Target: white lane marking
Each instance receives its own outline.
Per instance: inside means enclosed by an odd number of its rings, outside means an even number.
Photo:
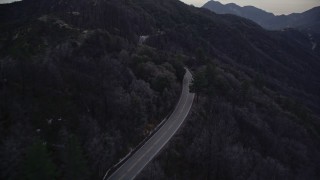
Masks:
[[[142,170],[145,166],[147,164],[152,160],[167,143],[177,131],[180,127],[189,113],[190,109],[191,109],[194,96],[194,94],[192,94],[192,99],[190,107],[188,107],[188,113],[186,113],[185,117],[184,115],[183,121],[180,122],[178,126],[175,130],[166,141],[162,144],[160,148],[158,148],[156,152],[152,158],[150,158],[150,160],[141,168],[137,172],[133,177],[132,179],[134,179]],[[188,98],[190,94],[191,93],[188,93],[187,98],[188,100]]]
[[[144,158],[146,154],[148,154],[155,145],[158,144],[161,139],[166,135],[168,131],[169,130],[173,127],[174,123],[172,121],[172,123],[168,129],[167,131],[164,132],[150,148],[148,148],[148,150],[127,170],[126,173],[125,173],[118,179],[121,179],[126,175],[140,162],[142,158]],[[184,109],[186,104],[187,104],[188,100],[189,93],[188,93],[183,105],[179,113],[178,112],[178,117],[175,119],[179,119],[180,116]],[[151,158],[149,158],[149,161],[147,163],[151,162],[150,161],[154,156]],[[180,101],[183,98],[180,98],[179,103]],[[170,117],[167,119],[170,119],[171,115]],[[168,142],[163,143],[165,144]],[[146,144],[148,143],[147,141]],[[161,149],[163,146],[160,148]]]
[[[144,154],[130,167],[126,172],[132,171],[131,170],[138,164],[136,163],[140,162],[140,160],[146,155]],[[126,174],[128,173],[124,173]]]
[[[187,87],[183,86],[181,93],[181,95],[177,104],[173,112],[169,117],[167,121],[166,121],[162,127],[162,128],[158,129],[158,131],[139,149],[141,149],[147,144],[149,143],[147,142],[150,142],[152,138],[164,127],[165,127],[168,122],[169,122],[168,120],[170,119],[171,115],[175,113],[179,108],[178,109],[180,102],[181,104],[181,101],[183,98],[184,89]],[[120,166],[108,179],[109,180],[117,173],[119,172],[122,167],[126,164],[126,162]],[[124,173],[126,174],[124,174],[119,178],[121,179],[128,173]],[[107,178],[107,173],[106,173],[103,179],[104,180],[105,180],[106,176]],[[128,162],[131,158],[130,158],[126,161]],[[184,79],[185,79],[188,77],[186,76]]]
[[[166,124],[170,121],[168,121],[170,118],[179,108],[177,108],[181,102],[182,98],[183,100],[182,94],[183,96],[184,92],[187,92],[187,94],[186,101],[184,102],[182,110],[178,114],[178,120],[181,115],[181,113],[185,107],[186,103],[187,104],[190,93],[192,95],[192,99],[190,107],[188,107],[188,111],[184,116],[182,121],[180,122],[179,123],[178,127],[175,129],[173,133],[171,133],[169,138],[165,140],[165,141],[157,150],[155,154],[151,157],[149,159],[143,167],[138,170],[138,172],[134,175],[132,179],[134,179],[141,171],[145,166],[147,164],[154,158],[163,147],[163,146],[167,144],[167,143],[172,137],[180,127],[184,120],[187,116],[188,115],[191,108],[194,96],[194,94],[188,92],[189,86],[189,81],[188,77],[189,75],[192,79],[192,76],[188,70],[187,69],[185,80],[186,78],[187,82],[188,85],[183,87],[182,91],[181,96],[179,99],[179,101],[175,108],[174,112],[170,115],[168,119],[163,126],[163,127],[158,130],[155,135],[164,127],[166,126]],[[141,157],[139,158],[137,162],[136,161],[133,167],[132,167],[123,174],[119,179],[123,179],[132,168],[145,156],[145,154]],[[119,172],[122,167],[126,164],[126,162],[121,166],[107,179],[111,179],[115,174]],[[151,141],[152,137],[154,137],[153,135],[136,153]],[[168,132],[168,129],[158,140]],[[131,159],[132,159],[133,156],[127,160],[127,162]],[[171,129],[173,125],[172,123],[169,129]],[[150,151],[151,149],[147,150]],[[104,178],[105,179],[106,175]]]
[[[127,174],[123,174],[119,179],[119,180],[123,179],[123,177]]]
[[[192,97],[191,104],[188,108],[187,110],[188,113],[186,113],[176,129],[175,129],[173,133],[171,133],[169,138],[165,140],[165,142],[159,147],[161,148],[158,148],[156,152],[151,159],[150,157],[148,162],[146,162],[146,163],[143,167],[139,169],[137,173],[134,175],[132,179],[134,179],[142,170],[145,166],[147,164],[152,160],[167,143],[177,131],[180,127],[184,121],[186,117],[187,117],[192,106],[194,98],[194,94],[188,92],[187,95],[186,100],[184,104],[182,109],[184,109],[185,106],[188,101],[189,95],[193,96]],[[182,115],[180,113],[177,119]],[[190,88],[186,88],[187,90]],[[183,91],[185,88],[184,86]],[[169,118],[170,119],[171,115]]]
[[[168,131],[167,131],[163,133],[153,145],[154,147],[157,143],[158,144],[159,141],[166,135]]]

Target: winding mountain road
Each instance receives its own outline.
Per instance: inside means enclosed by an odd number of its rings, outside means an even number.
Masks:
[[[194,94],[189,92],[189,86],[192,80],[192,76],[189,70],[187,70],[183,80],[183,87],[181,95],[178,103],[175,108],[173,112],[162,127],[139,149],[120,167],[112,174],[110,176],[107,180],[130,180],[135,178],[143,169],[158,153],[174,135],[183,123],[189,112],[193,103],[194,98]],[[106,179],[107,177],[102,178]]]

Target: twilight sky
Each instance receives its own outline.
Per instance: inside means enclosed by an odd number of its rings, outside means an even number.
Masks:
[[[295,12],[303,12],[312,8],[313,7],[320,6],[320,0],[217,0],[215,1],[219,1],[224,4],[233,2],[241,6],[250,5],[252,5],[267,11],[278,15],[281,14],[289,14]],[[188,4],[192,4],[199,7],[209,0],[180,0]],[[18,1],[16,0],[0,0],[0,4],[2,3],[6,3],[14,1]]]
[[[295,12],[303,12],[317,6],[320,6],[320,0],[216,0],[214,1],[219,1],[223,4],[232,3],[232,2],[237,4],[241,6],[250,5],[255,6],[259,8],[278,15],[283,14],[289,14]],[[192,4],[196,6],[201,6],[209,0],[180,0],[188,4]]]

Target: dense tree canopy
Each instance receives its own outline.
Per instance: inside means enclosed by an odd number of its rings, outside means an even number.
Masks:
[[[191,90],[197,93],[197,98],[188,121],[166,150],[147,169],[141,178],[154,179],[319,179],[320,96],[319,92],[320,62],[319,51],[311,49],[307,33],[294,30],[268,32],[251,21],[230,15],[218,15],[205,10],[186,5],[176,0],[89,0],[25,0],[0,7],[0,179],[21,179],[20,175],[33,179],[100,179],[115,164],[146,137],[155,126],[171,111],[178,100],[186,67],[193,71],[194,79]],[[147,37],[144,41],[139,43],[140,37]],[[35,172],[40,168],[42,173]]]

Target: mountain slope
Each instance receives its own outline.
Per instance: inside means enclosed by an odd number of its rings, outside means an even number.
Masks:
[[[266,12],[266,11],[259,9],[253,6],[247,6],[241,7],[233,3],[226,4],[224,5],[217,1],[208,1],[207,3],[202,6],[202,7],[210,10],[216,13],[221,14],[232,14],[249,19],[250,19],[261,25],[264,25],[265,21],[266,21],[274,17],[274,14]]]
[[[257,23],[263,27],[267,29],[276,30],[287,28],[295,28],[312,31],[313,32],[319,32],[319,27],[320,19],[319,21],[320,13],[320,7],[316,7],[305,12],[301,13],[296,13],[288,15],[284,15],[276,16],[273,14],[257,8],[252,6],[247,6],[241,7],[235,4],[228,4],[224,5],[219,2],[213,1],[208,1],[203,7],[219,14],[232,14],[246,18],[252,20]]]
[[[56,168],[49,168],[48,173],[60,179],[78,179],[73,172],[92,172],[79,176],[85,179],[100,179],[108,169],[140,142],[174,106],[184,72],[183,67],[187,66],[194,71],[199,82],[193,90],[197,92],[197,103],[190,121],[182,131],[179,144],[173,143],[167,162],[156,166],[164,171],[164,178],[175,177],[204,179],[208,177],[225,177],[232,179],[239,177],[249,177],[252,169],[252,179],[266,179],[273,174],[290,179],[294,177],[305,179],[317,179],[319,170],[317,163],[320,159],[319,152],[320,76],[319,72],[320,64],[319,47],[313,48],[309,35],[289,28],[283,31],[267,31],[252,21],[231,15],[218,15],[207,10],[186,5],[176,0],[143,0],[139,1],[121,0],[61,0],[23,0],[25,1],[0,6],[0,60],[1,64],[0,91],[1,102],[0,111],[0,133],[1,179],[22,178],[33,173],[33,167],[28,168],[23,165],[39,159],[32,155],[40,151],[47,164],[55,164]],[[169,167],[175,163],[181,164],[176,168]],[[320,38],[314,35],[312,40],[316,41]],[[143,35],[145,41],[138,42]],[[75,149],[77,153],[67,153]],[[239,161],[239,166],[232,165]],[[211,156],[194,156],[194,154]],[[50,173],[56,169],[58,173]]]

